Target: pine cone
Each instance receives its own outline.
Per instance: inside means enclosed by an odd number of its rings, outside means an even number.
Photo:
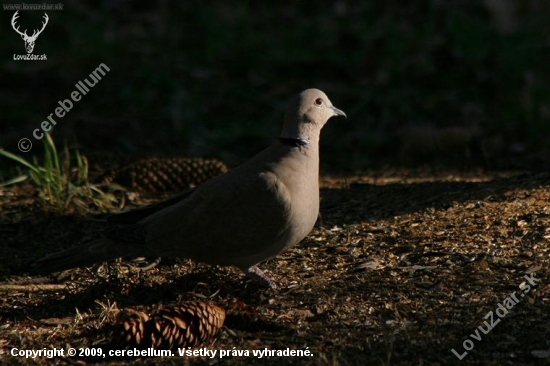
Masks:
[[[226,165],[220,161],[212,159],[190,158],[169,158],[165,159],[157,158],[149,158],[136,161],[117,169],[110,170],[103,175],[101,180],[107,184],[113,182],[132,190],[142,193],[161,193],[181,191],[199,185],[205,181],[226,172],[228,170]]]
[[[226,311],[218,306],[202,302],[188,302],[178,306],[156,310],[149,314],[143,312],[131,310],[125,310],[119,316],[118,321],[124,326],[121,334],[123,345],[127,349],[136,348],[173,349],[191,346],[193,347],[212,340],[224,323]]]

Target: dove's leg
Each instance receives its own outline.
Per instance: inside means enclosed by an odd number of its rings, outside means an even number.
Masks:
[[[276,282],[269,277],[260,269],[256,266],[252,266],[245,272],[247,276],[256,282],[263,285],[266,285],[271,288],[276,288],[277,286]]]

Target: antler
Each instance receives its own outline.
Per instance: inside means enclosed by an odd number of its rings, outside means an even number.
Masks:
[[[43,25],[41,30],[34,30],[32,36],[29,37],[26,32],[27,31],[23,32],[19,31],[19,27],[18,25],[16,29],[16,20],[19,16],[17,10],[13,17],[12,16],[12,21],[11,23],[14,30],[22,36],[26,38],[32,39],[36,39],[38,36],[44,29],[48,23],[49,19],[48,15],[45,13],[44,17],[46,22],[42,22]]]
[[[16,29],[16,19],[19,17],[18,12],[19,11],[16,11],[12,18],[11,24],[13,28],[16,32],[22,36],[24,36],[28,37],[27,33],[26,35],[26,29],[24,33],[20,31],[19,30],[19,25]]]
[[[34,34],[30,37],[38,37],[39,34],[43,31],[47,24],[49,20],[49,18],[48,16],[45,12],[44,19],[45,17],[45,22],[42,22],[43,25],[41,30],[39,31],[36,30],[32,33]]]

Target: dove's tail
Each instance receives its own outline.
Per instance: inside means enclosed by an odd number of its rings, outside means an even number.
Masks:
[[[33,264],[31,268],[31,272],[36,273],[47,273],[60,271],[78,267],[83,267],[90,266],[96,263],[113,260],[120,257],[138,256],[142,253],[143,247],[130,243],[123,243],[104,238],[86,244],[48,255],[40,259]]]

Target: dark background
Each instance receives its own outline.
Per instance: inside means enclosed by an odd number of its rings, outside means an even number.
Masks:
[[[144,155],[217,157],[234,166],[251,156],[277,136],[286,102],[294,94],[310,86],[324,89],[334,104],[348,113],[348,120],[335,119],[325,129],[321,140],[324,172],[350,172],[390,165],[416,166],[425,164],[463,168],[479,166],[491,169],[542,168],[549,158],[547,139],[550,132],[550,8],[544,0],[424,1],[387,1],[264,2],[251,1],[233,5],[225,1],[138,2],[134,1],[65,2],[64,11],[47,11],[50,23],[37,39],[34,54],[47,54],[48,61],[13,61],[13,54],[25,54],[24,43],[9,25],[14,11],[0,11],[0,147],[18,154],[17,141],[23,137],[31,138],[35,147],[25,157],[42,152],[41,143],[33,139],[31,133],[58,105],[58,101],[69,97],[77,81],[85,79],[102,62],[112,70],[59,121],[52,135],[58,145],[66,141],[90,156]],[[21,11],[18,23],[22,29],[40,28],[43,11]],[[13,163],[0,158],[2,166]]]

